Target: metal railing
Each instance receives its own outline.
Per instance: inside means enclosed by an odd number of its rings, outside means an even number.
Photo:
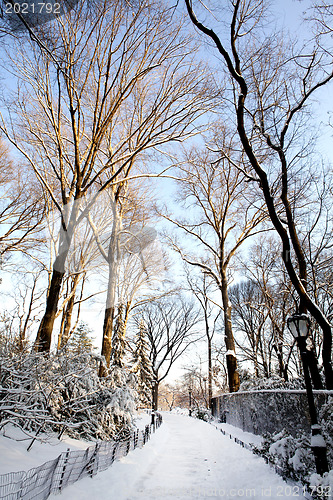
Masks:
[[[99,442],[85,450],[75,451],[68,450],[62,453],[54,460],[47,462],[40,466],[29,470],[26,472],[14,472],[0,475],[0,496],[1,500],[11,500],[22,499],[27,500],[34,499],[43,500],[48,498],[51,493],[59,493],[67,486],[74,483],[80,479],[87,476],[94,476],[97,472],[105,470],[113,464],[113,462],[127,455],[129,451],[136,448],[140,448],[149,440],[151,435],[162,423],[162,416],[156,412],[151,424],[146,425],[144,430],[136,430],[131,432],[126,436],[120,440]]]

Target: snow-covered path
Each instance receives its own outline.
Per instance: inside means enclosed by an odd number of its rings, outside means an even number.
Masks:
[[[106,471],[100,473],[92,479],[86,478],[65,489],[62,494],[62,500],[86,499],[135,500],[186,500],[194,498],[245,498],[260,499],[264,498],[277,499],[295,497],[300,499],[304,498],[300,488],[289,486],[267,466],[262,459],[253,455],[250,451],[243,449],[210,425],[204,422],[180,415],[163,413],[163,423],[143,449],[130,452],[128,456],[122,459]]]

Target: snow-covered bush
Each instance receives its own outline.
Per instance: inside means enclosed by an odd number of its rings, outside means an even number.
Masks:
[[[253,451],[278,467],[283,477],[299,481],[308,486],[314,498],[320,497],[319,492],[324,490],[328,491],[333,482],[333,470],[321,477],[316,472],[315,460],[310,447],[310,435],[301,434],[296,437],[291,436],[287,431],[284,430],[275,434],[265,434],[261,445],[257,447],[253,447]],[[332,434],[329,434],[333,419],[332,411],[327,422],[322,419],[322,426],[323,434],[327,447],[328,462],[331,467],[333,466],[332,441]],[[323,416],[323,410],[319,413]],[[327,407],[324,411],[326,413]]]
[[[310,472],[315,470],[315,465],[310,446],[310,436],[301,435],[297,438],[293,437],[284,430],[275,434],[265,434],[263,437],[264,439],[259,447],[253,447],[253,451],[278,467],[283,477],[295,480],[302,480],[305,484],[307,476]]]
[[[135,401],[136,395],[133,377],[125,368],[121,369],[117,367],[111,370],[108,377],[98,378],[98,368],[101,358],[90,353],[79,355],[68,352],[46,356],[40,353],[18,354],[4,353],[0,355],[0,429],[9,424],[19,427],[28,435],[34,436],[38,433],[56,432],[60,434],[64,432],[71,437],[87,439],[109,439],[126,430],[131,424],[132,414],[135,409]]]
[[[244,377],[240,387],[240,391],[263,390],[285,389],[294,390],[305,389],[304,380],[297,378],[287,382],[282,378],[276,375],[271,376],[273,377],[265,378],[258,378],[251,376]]]
[[[332,499],[333,495],[333,469],[321,476],[315,473],[310,476],[310,481],[309,488],[310,492],[314,498],[323,499]]]
[[[323,433],[327,447],[328,451],[328,458],[333,468],[333,396],[329,396],[326,404],[323,404],[319,412],[319,417]],[[333,488],[331,489],[332,493],[333,493]]]
[[[191,415],[196,418],[207,422],[211,420],[212,420],[212,416],[210,410],[204,407],[197,407],[199,408],[194,408]]]
[[[187,416],[189,415],[189,410],[185,408],[178,407],[174,407],[173,409],[172,407],[171,413]]]

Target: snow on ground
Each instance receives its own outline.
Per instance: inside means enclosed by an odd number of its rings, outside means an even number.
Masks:
[[[301,487],[293,487],[284,482],[261,458],[242,448],[217,430],[213,425],[183,415],[163,413],[163,423],[143,449],[134,450],[106,471],[99,473],[92,478],[85,478],[63,490],[61,500],[172,500],[181,500],[215,498],[249,498],[256,499],[269,498],[275,500],[292,497],[303,499]]]
[[[43,441],[35,440],[29,452],[27,449],[33,440],[25,434],[19,429],[12,426],[7,426],[0,437],[0,474],[4,474],[9,472],[26,471],[32,468],[37,467],[48,461],[53,460],[68,449],[75,451],[85,449],[90,446],[96,444],[93,442],[77,440],[64,436],[59,441],[56,437]],[[149,424],[151,420],[150,414],[145,413],[137,415],[135,422],[136,426],[140,429],[144,429],[145,425]]]
[[[233,437],[237,438],[243,441],[244,443],[249,444],[255,444],[253,445],[258,446],[261,444],[263,437],[252,433],[244,431],[241,429],[231,425],[231,424],[224,423],[212,422],[212,426],[213,425],[219,429],[221,429]]]
[[[48,461],[57,458],[60,454],[68,449],[75,450],[85,449],[93,443],[76,440],[66,437],[60,441],[56,437],[43,442],[35,440],[29,452],[27,449],[32,441],[32,438],[28,437],[20,429],[10,426],[6,426],[4,434],[0,436],[0,474],[4,474],[9,472],[26,471],[32,468],[37,467]]]

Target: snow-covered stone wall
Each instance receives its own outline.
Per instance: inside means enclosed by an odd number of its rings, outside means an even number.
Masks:
[[[213,415],[223,422],[225,422],[257,435],[261,435],[267,432],[272,433],[278,432],[284,429],[294,436],[300,431],[310,431],[310,418],[308,408],[307,398],[305,390],[280,390],[262,390],[232,393],[213,398]],[[333,391],[314,391],[315,399],[317,410],[328,401],[329,395],[333,396]]]

